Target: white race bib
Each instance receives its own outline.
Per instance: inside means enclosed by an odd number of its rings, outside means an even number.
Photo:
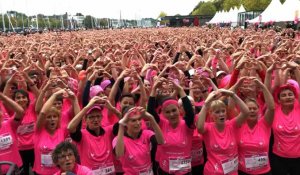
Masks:
[[[201,149],[194,149],[191,151],[192,161],[197,161],[201,160],[201,159],[203,155],[203,148],[199,148]]]
[[[30,123],[21,125],[17,128],[17,133],[21,135],[23,135],[29,133],[33,133],[34,131],[34,122]]]
[[[48,167],[52,167],[54,164],[53,163],[51,154],[41,154],[41,162],[42,166]]]
[[[246,155],[245,158],[245,164],[246,168],[250,170],[254,170],[264,167],[268,165],[268,154],[266,153],[261,153],[263,154],[255,155]]]
[[[169,169],[172,173],[172,171],[177,171],[190,170],[191,168],[191,159],[190,157],[188,158],[170,158],[169,161]]]
[[[224,161],[222,161],[222,167],[224,174],[228,174],[238,169],[238,158],[236,155],[235,157]]]
[[[11,135],[9,134],[2,134],[4,135],[0,135],[0,150],[4,150],[9,148],[13,143],[13,140]]]
[[[113,174],[115,171],[115,169],[113,165],[112,166],[102,167],[98,169],[94,170],[93,169],[93,174],[96,175],[106,175]]]

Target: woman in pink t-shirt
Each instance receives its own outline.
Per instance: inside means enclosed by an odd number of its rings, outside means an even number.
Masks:
[[[55,175],[61,175],[64,173],[69,174],[67,173],[72,173],[78,175],[93,175],[93,173],[89,168],[78,164],[79,160],[79,155],[77,149],[75,145],[67,141],[64,141],[57,145],[53,151],[52,156],[53,163],[59,168],[59,171],[54,174]]]
[[[294,86],[290,85],[284,85],[275,90],[274,98],[277,103],[275,110],[275,116],[272,128],[274,139],[273,148],[272,146],[271,162],[272,174],[276,175],[289,173],[291,175],[296,175],[300,174],[300,137],[300,104],[298,94],[298,90]],[[298,81],[300,80],[299,71],[298,69],[296,74]]]
[[[58,144],[66,139],[68,135],[68,130],[64,127],[60,126],[60,122],[61,112],[54,107],[53,103],[58,96],[61,96],[71,98],[76,98],[74,93],[68,90],[61,89],[53,94],[47,101],[43,106],[40,113],[39,113],[36,125],[34,144],[35,161],[33,170],[38,174],[47,175],[53,174],[58,170],[54,164],[51,157],[52,152],[56,146]],[[78,102],[74,107],[78,111],[80,110]]]
[[[23,164],[23,169],[26,175],[28,174],[30,166],[33,167],[34,163],[34,145],[33,140],[36,121],[37,120],[35,110],[35,99],[33,103],[30,100],[28,92],[27,92],[23,90],[16,90],[13,95],[13,100],[18,103],[22,107],[25,112],[24,113],[24,117],[22,121],[20,126],[17,129],[18,146],[20,154],[24,163]]]
[[[127,111],[123,118],[119,122],[119,128],[117,137],[113,141],[113,146],[116,157],[120,159],[124,173],[124,175],[139,175],[137,174],[153,175],[153,172],[151,158],[151,145],[155,143],[160,144],[164,144],[164,139],[160,128],[151,114],[147,113],[145,109],[141,107],[133,107]],[[141,130],[141,119],[143,118],[149,121],[155,133],[149,130]],[[123,110],[126,111],[126,109]]]
[[[229,90],[219,89],[219,90],[211,92],[207,98],[199,114],[199,118],[197,122],[197,126],[198,130],[203,136],[203,137],[207,152],[207,161],[204,168],[204,175],[209,175],[213,174],[218,175],[228,174],[233,175],[238,175],[238,154],[237,141],[235,137],[236,131],[243,123],[246,119],[249,113],[249,110],[245,103],[235,94]],[[230,96],[234,100],[239,107],[241,112],[238,116],[230,120],[226,120],[227,118],[227,107],[224,102],[218,99],[219,97],[224,96]],[[213,119],[215,122],[205,122],[208,111]]]
[[[161,116],[157,114],[156,109],[156,99],[157,89],[162,86],[164,80],[158,78],[155,82],[151,91],[148,103],[147,111],[154,116],[156,121],[159,125],[163,133],[165,139],[165,143],[161,145],[158,145],[156,155],[156,160],[159,164],[158,173],[163,175],[172,174],[178,175],[189,174],[191,173],[191,158],[192,140],[195,127],[194,126],[194,111],[190,101],[182,87],[174,80],[169,83],[172,83],[174,88],[181,98],[185,115],[184,117],[180,115],[178,101],[169,97],[163,100],[161,107],[162,112]]]
[[[78,146],[79,151],[81,160],[81,164],[93,170],[95,174],[101,173],[114,174],[115,170],[113,159],[112,143],[113,135],[113,125],[102,127],[103,111],[104,107],[114,113],[118,112],[109,102],[106,97],[102,97],[94,96],[90,101],[72,120],[69,124],[68,127],[72,140],[76,142]],[[81,124],[83,117],[86,122],[87,127],[81,130]]]
[[[255,78],[251,80],[263,91],[266,106],[266,110],[264,114],[260,117],[259,110],[259,106],[255,99],[246,99],[245,102],[248,107],[250,112],[246,122],[238,130],[237,135],[239,155],[239,175],[252,175],[256,174],[265,175],[271,175],[271,170],[269,162],[269,157],[268,155],[269,151],[269,147],[271,132],[271,128],[274,117],[274,111],[275,107],[273,98],[271,94],[264,84]]]
[[[15,111],[15,112],[14,116],[5,121],[3,121],[3,117],[1,114],[0,117],[0,161],[6,161],[11,162],[15,164],[20,168],[22,165],[22,160],[19,154],[18,149],[16,132],[18,127],[21,123],[24,115],[24,111],[21,106],[16,103],[12,100],[0,92],[0,101],[1,101],[6,104],[6,106]],[[9,167],[5,166],[1,166],[0,169],[0,174],[6,174],[6,171],[7,173]]]
[[[271,146],[272,151],[270,155],[270,162],[271,166],[272,174],[279,175],[285,174],[296,175],[300,174],[300,120],[300,106],[298,94],[299,94],[299,88],[300,76],[299,65],[294,62],[287,62],[286,65],[287,70],[295,75],[295,81],[294,85],[290,84],[279,85],[279,87],[271,87],[272,74],[273,70],[280,67],[280,65],[273,66],[273,69],[269,68],[267,72],[266,80],[265,85],[270,89],[274,89],[273,95],[275,103],[275,109],[274,120],[272,126],[272,130],[274,142]],[[278,86],[275,82],[274,86]]]

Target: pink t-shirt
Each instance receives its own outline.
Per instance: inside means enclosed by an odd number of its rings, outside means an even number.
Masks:
[[[3,122],[2,123],[0,126],[0,161],[7,161],[15,163],[18,167],[21,167],[22,165],[22,160],[19,154],[17,146],[16,130],[18,126],[14,121],[14,119],[13,117]],[[7,166],[2,166],[1,169],[2,172],[7,172],[9,167]]]
[[[210,174],[219,175],[227,174],[232,175],[238,175],[238,155],[237,142],[235,136],[235,132],[237,131],[236,118],[233,119],[226,121],[224,129],[222,132],[219,132],[216,127],[214,122],[205,123],[205,131],[203,135],[204,141],[206,147],[207,153],[207,161],[204,168],[204,175],[212,175]]]
[[[71,172],[77,175],[93,175],[93,173],[88,167],[77,164],[76,163],[74,170]],[[61,173],[63,172],[59,171],[54,174],[55,175],[61,175]]]
[[[37,173],[43,175],[51,175],[58,171],[58,168],[53,164],[51,154],[55,147],[61,142],[65,140],[68,134],[67,130],[64,128],[58,128],[53,135],[50,135],[44,128],[40,131],[35,130],[34,141],[34,148],[35,160],[33,170]]]
[[[203,150],[203,137],[202,135],[198,133],[197,129],[195,129],[193,134],[192,141],[191,156],[192,160],[191,164],[193,168],[195,166],[202,165],[204,163]]]
[[[113,137],[112,130],[112,126],[109,126],[104,128],[105,134],[101,136],[96,137],[91,134],[85,129],[81,130],[82,134],[82,138],[80,142],[78,143],[77,143],[82,165],[86,166],[91,169],[96,173],[97,172],[103,171],[113,173],[115,172],[115,169],[113,163],[112,141]]]
[[[26,110],[22,121],[21,123],[22,124],[18,126],[17,131],[18,146],[19,150],[26,150],[33,149],[34,147],[33,139],[37,117],[35,111],[35,104],[33,103],[31,103]]]
[[[269,143],[271,132],[271,126],[266,122],[264,117],[261,117],[258,121],[254,128],[250,129],[247,123],[243,124],[239,129],[237,133],[238,147],[239,155],[238,153],[239,159],[239,170],[249,174],[262,174],[266,173],[270,171],[269,159],[268,155],[269,149]]]
[[[203,136],[199,133],[197,129],[195,128],[193,133],[192,142],[191,156],[192,160],[191,165],[192,163],[192,167],[202,165],[204,163],[203,148]],[[194,123],[196,123],[198,119],[198,115],[196,115],[195,118]]]
[[[137,139],[134,139],[124,136],[124,154],[120,159],[124,173],[126,173],[124,175],[147,174],[153,174],[152,168],[151,157],[151,145],[150,138],[155,134],[151,131],[149,130],[142,130],[141,136]],[[113,141],[113,148],[115,148],[117,143],[117,137],[115,137]]]
[[[300,107],[299,103],[295,99],[294,109],[287,115],[286,115],[282,112],[281,107],[280,105],[276,105],[273,124],[272,127],[274,135],[274,138],[273,153],[279,156],[287,158],[300,158]]]
[[[4,105],[3,105],[1,101],[0,102],[0,110],[2,117],[2,118],[4,121],[9,119],[10,117],[10,116]]]
[[[163,133],[164,139],[165,139],[165,143],[161,145],[158,145],[156,156],[156,159],[159,163],[160,168],[164,171],[168,173],[178,175],[185,174],[191,171],[191,158],[192,140],[194,129],[189,128],[186,124],[184,120],[181,120],[176,128],[172,128],[168,120],[161,116],[159,125]]]

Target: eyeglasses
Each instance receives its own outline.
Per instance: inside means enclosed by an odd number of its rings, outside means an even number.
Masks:
[[[75,155],[74,154],[73,152],[68,152],[70,153],[59,155],[58,158],[60,160],[66,160],[67,156],[69,158]]]

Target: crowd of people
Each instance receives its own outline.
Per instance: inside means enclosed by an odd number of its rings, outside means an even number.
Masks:
[[[25,35],[0,36],[0,175],[11,171],[27,175],[31,169],[38,175],[66,174],[89,175],[202,175],[300,175],[300,106],[299,101],[300,65],[300,33],[291,29],[284,29],[280,31],[255,29],[191,27],[185,28],[136,29],[89,31],[55,32]],[[8,162],[15,164],[17,168],[12,170]]]

